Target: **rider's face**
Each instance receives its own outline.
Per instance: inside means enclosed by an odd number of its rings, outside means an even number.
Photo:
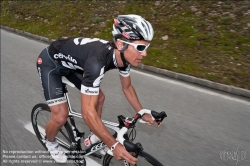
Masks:
[[[140,52],[135,49],[134,46],[130,45],[128,45],[128,47],[124,52],[125,59],[129,62],[128,63],[132,65],[133,66],[138,66],[139,64],[142,60],[147,54],[146,49],[144,51]],[[137,41],[133,41],[132,43],[137,44],[142,44],[147,46],[149,43],[147,41],[143,40],[135,40]]]

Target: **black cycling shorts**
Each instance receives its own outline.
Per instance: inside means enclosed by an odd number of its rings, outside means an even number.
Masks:
[[[41,53],[38,58],[37,61],[37,67],[38,73],[40,77],[41,82],[45,98],[48,105],[51,106],[59,104],[66,102],[66,97],[64,96],[63,85],[61,77],[64,76],[71,82],[80,90],[81,88],[81,84],[83,77],[82,73],[78,72],[74,70],[71,70],[59,64],[59,63],[52,59],[50,55],[49,56],[48,48],[45,48]]]

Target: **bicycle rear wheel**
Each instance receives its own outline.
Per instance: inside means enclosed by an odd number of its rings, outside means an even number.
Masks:
[[[32,110],[31,117],[32,125],[38,139],[45,149],[47,149],[45,145],[46,136],[45,131],[45,127],[47,123],[50,119],[51,115],[50,116],[51,112],[50,109],[47,104],[41,103],[36,105],[35,105]],[[69,151],[73,150],[74,147],[73,146],[74,138],[72,130],[68,122],[66,122],[59,131],[55,138],[62,148],[63,148],[67,151]]]
[[[103,161],[103,166],[163,166],[163,164],[162,164],[156,159],[152,156],[144,151],[141,151],[138,157],[137,156],[138,161],[135,165],[129,164],[125,161],[119,161],[112,156],[108,154],[105,155]]]

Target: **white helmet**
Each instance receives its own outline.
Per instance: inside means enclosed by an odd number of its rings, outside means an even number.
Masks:
[[[121,34],[126,38],[130,40],[142,40],[151,41],[153,37],[154,32],[152,27],[150,23],[140,16],[138,15],[131,14],[127,15],[118,15],[118,16],[114,21],[112,34],[115,36],[119,34]]]

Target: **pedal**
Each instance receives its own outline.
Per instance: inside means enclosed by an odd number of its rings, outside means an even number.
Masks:
[[[102,157],[103,156],[95,153],[93,153],[89,155],[91,155],[91,156],[101,159]]]

